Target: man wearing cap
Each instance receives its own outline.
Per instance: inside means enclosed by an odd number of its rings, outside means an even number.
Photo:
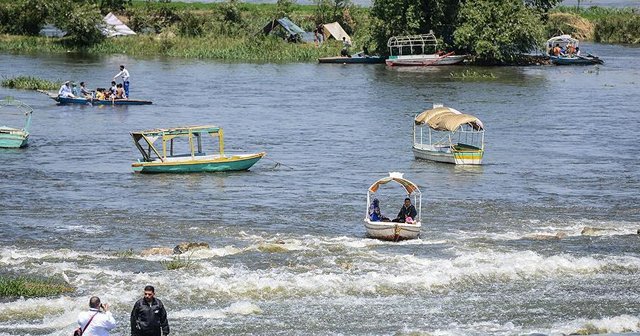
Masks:
[[[72,92],[70,85],[70,81],[65,81],[63,85],[60,88],[58,94],[59,97],[68,98],[75,98],[75,97]]]
[[[120,71],[119,73],[115,75],[113,79],[116,80],[117,77],[121,77],[123,82],[123,86],[125,93],[126,97],[129,97],[129,78],[130,76],[128,70],[124,68],[126,67],[124,65],[120,65]]]

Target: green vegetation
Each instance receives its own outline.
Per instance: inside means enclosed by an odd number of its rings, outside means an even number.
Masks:
[[[62,2],[51,0],[0,0],[0,35],[0,52],[47,53],[78,52],[96,54],[123,53],[134,56],[158,56],[219,59],[233,61],[276,62],[313,61],[320,57],[338,55],[341,47],[340,41],[330,40],[319,48],[310,43],[288,43],[284,32],[279,28],[266,37],[261,29],[273,19],[287,16],[305,31],[312,31],[318,24],[336,21],[352,36],[355,51],[364,47],[382,54],[387,53],[386,42],[390,36],[420,34],[433,30],[441,44],[439,49],[474,55],[476,62],[486,64],[516,64],[524,59],[520,56],[541,46],[548,37],[559,32],[570,33],[581,39],[594,39],[599,42],[640,43],[640,15],[631,9],[614,9],[561,7],[553,8],[560,0],[487,0],[465,1],[433,0],[374,0],[371,8],[357,7],[348,0],[314,0],[314,5],[299,5],[293,0],[279,0],[274,4],[250,4],[235,0],[218,3],[202,3],[172,2],[168,0],[71,0]],[[106,40],[96,27],[101,21],[101,16],[112,10],[139,35]],[[36,36],[45,23],[53,24],[69,33],[63,38],[45,38]]]
[[[4,87],[19,89],[34,90],[54,90],[58,89],[60,81],[54,82],[47,80],[29,76],[20,76],[16,77],[2,80],[1,85]]]
[[[571,34],[579,38],[604,43],[630,43],[635,44],[640,43],[640,12],[631,8],[614,8],[592,7],[585,8],[571,7],[558,7],[551,12],[550,18],[547,29],[550,35],[561,33]]]
[[[171,260],[161,261],[160,262],[167,270],[186,269],[192,269],[196,267],[197,263],[191,259],[191,255],[186,257],[174,256]]]
[[[132,250],[134,249],[126,249],[128,250],[123,250],[114,252],[113,255],[119,258],[132,258],[135,254],[136,253]]]
[[[498,78],[491,72],[480,72],[468,69],[463,70],[465,71],[459,72],[451,72],[450,77],[455,79],[470,80],[492,80]]]
[[[66,284],[51,279],[43,278],[37,278],[21,276],[19,277],[13,277],[0,275],[0,298],[5,297],[41,297],[57,295],[75,291],[75,289]]]

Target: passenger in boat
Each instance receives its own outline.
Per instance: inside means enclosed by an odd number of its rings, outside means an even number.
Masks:
[[[106,89],[102,88],[97,88],[96,91],[96,99],[99,100],[105,100],[107,98],[105,93]]]
[[[80,93],[86,98],[93,98],[93,92],[87,89],[86,86],[85,82],[83,81],[84,82],[80,82]]]
[[[573,56],[575,52],[575,48],[572,44],[568,44],[566,50],[566,54],[571,57],[572,56]]]
[[[347,57],[351,57],[349,51],[350,46],[351,48],[351,43],[347,40],[345,36],[342,37],[343,47],[341,51],[341,56]]]
[[[124,88],[123,90],[123,85],[120,83],[118,83],[117,86],[116,93],[114,98],[117,99],[127,99],[127,97]]]
[[[369,208],[369,216],[371,216],[374,212],[374,210],[376,207],[379,208],[379,200],[376,198],[374,198]]]
[[[72,90],[70,86],[70,81],[65,81],[63,85],[60,88],[58,94],[59,97],[68,98],[75,98],[75,96],[72,92]]]
[[[553,55],[556,56],[560,56],[562,52],[561,48],[559,44],[556,44],[554,48],[553,49]]]
[[[79,92],[79,91],[75,82],[73,82],[72,85],[72,92],[74,96],[78,97],[80,95]]]
[[[370,220],[376,222],[388,222],[390,221],[389,218],[388,218],[381,214],[380,208],[379,207],[375,207],[373,212],[370,216]]]
[[[576,56],[580,56],[580,51],[579,47],[576,47],[575,50],[575,54]]]
[[[417,212],[415,208],[411,203],[411,199],[407,197],[406,199],[405,197],[404,203],[398,214],[396,218],[391,221],[396,222],[404,223],[406,222],[410,223],[413,223],[413,218],[417,217]]]
[[[115,97],[117,89],[117,85],[115,81],[112,81],[111,84],[109,95],[110,97],[113,96]]]

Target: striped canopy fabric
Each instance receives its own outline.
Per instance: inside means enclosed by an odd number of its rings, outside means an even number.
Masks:
[[[401,177],[394,176],[390,176],[381,179],[372,184],[369,188],[369,191],[373,193],[377,192],[377,191],[381,185],[391,182],[395,182],[403,186],[406,191],[408,196],[414,192],[420,192],[418,186],[412,182]]]

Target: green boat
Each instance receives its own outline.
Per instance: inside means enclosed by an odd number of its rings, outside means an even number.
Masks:
[[[142,158],[132,164],[132,171],[142,173],[178,173],[238,171],[247,170],[267,154],[263,152],[248,154],[241,154],[225,155],[224,150],[223,129],[217,126],[205,125],[203,126],[192,126],[131,132],[135,145],[142,154]],[[218,144],[217,153],[209,154],[203,151],[203,143],[207,140]],[[176,146],[185,149],[186,153],[176,150]],[[156,141],[161,142],[161,149],[155,146]]]
[[[6,122],[6,120],[16,118],[14,117],[24,115],[26,118],[25,123],[23,128],[15,128],[7,126],[0,126],[0,148],[20,148],[28,145],[29,131],[33,109],[27,105],[17,100],[8,97],[3,100],[0,100],[0,118],[1,122]]]

